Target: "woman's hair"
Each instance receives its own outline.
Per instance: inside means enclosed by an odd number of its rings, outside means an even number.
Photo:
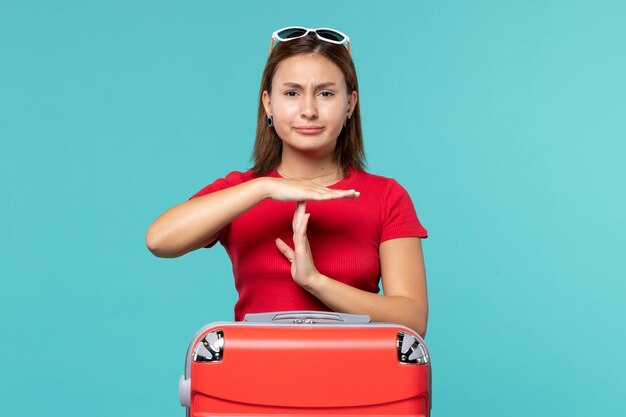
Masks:
[[[271,94],[272,88],[272,81],[279,64],[285,59],[301,54],[317,53],[325,57],[338,66],[344,76],[346,82],[348,95],[354,91],[358,91],[358,82],[355,68],[352,60],[346,48],[342,45],[335,44],[318,39],[313,32],[304,37],[284,42],[280,42],[276,45],[268,58],[262,77],[260,88],[256,137],[252,158],[254,165],[251,169],[258,175],[263,175],[277,168],[281,162],[282,150],[282,142],[273,127],[268,126],[267,117],[262,98],[264,90]],[[362,170],[365,166],[365,158],[360,118],[359,101],[358,99],[349,126],[343,127],[338,137],[335,152],[335,157],[344,172],[350,167]]]

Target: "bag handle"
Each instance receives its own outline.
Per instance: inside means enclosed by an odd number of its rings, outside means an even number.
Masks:
[[[244,321],[255,323],[269,323],[276,322],[281,323],[304,324],[362,324],[371,323],[371,318],[367,315],[362,315],[342,313],[332,312],[308,311],[289,311],[287,312],[251,313],[245,315]]]

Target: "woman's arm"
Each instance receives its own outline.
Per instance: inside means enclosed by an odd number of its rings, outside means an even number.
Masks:
[[[266,198],[282,201],[326,200],[340,198],[357,198],[359,193],[352,190],[332,190],[309,181],[262,177],[203,196],[189,200],[171,208],[158,217],[149,228],[146,235],[146,244],[153,254],[160,257],[177,257],[206,245],[215,240],[220,229],[237,217]]]
[[[428,309],[425,274],[422,255],[421,242],[419,238],[401,238],[383,242],[380,246],[382,280],[384,295],[375,294],[358,289],[322,275],[319,279],[306,289],[314,295],[330,308],[335,311],[357,314],[368,314],[374,321],[391,322],[405,325],[424,337],[427,329]]]
[[[215,240],[220,229],[236,217],[266,198],[266,191],[261,179],[253,179],[245,183],[186,201],[167,210],[156,219],[149,228],[146,235],[146,242],[149,249],[154,255],[161,257],[177,257],[206,245]]]
[[[402,238],[389,240],[382,243],[379,250],[381,263],[382,279],[384,295],[375,294],[358,289],[335,280],[319,273],[313,264],[312,257],[306,236],[306,227],[309,215],[304,213],[304,204],[299,204],[294,217],[294,251],[280,239],[277,240],[277,246],[288,260],[292,262],[292,274],[298,283],[334,311],[356,314],[367,314],[375,321],[392,322],[405,325],[424,337],[426,333],[428,314],[426,279],[421,242],[419,238]]]

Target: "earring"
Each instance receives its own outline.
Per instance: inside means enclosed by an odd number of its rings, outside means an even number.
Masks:
[[[273,116],[269,116],[267,119],[267,124],[269,127],[273,127]]]
[[[351,118],[349,117],[347,117],[345,126],[346,128],[350,127],[351,123]]]

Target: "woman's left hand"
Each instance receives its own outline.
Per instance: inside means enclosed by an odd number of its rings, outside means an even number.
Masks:
[[[311,287],[315,281],[320,280],[320,275],[314,264],[306,232],[310,214],[306,212],[306,202],[302,201],[297,204],[292,223],[294,248],[293,249],[280,238],[276,239],[276,244],[278,248],[291,264],[291,274],[295,282],[306,289]]]

